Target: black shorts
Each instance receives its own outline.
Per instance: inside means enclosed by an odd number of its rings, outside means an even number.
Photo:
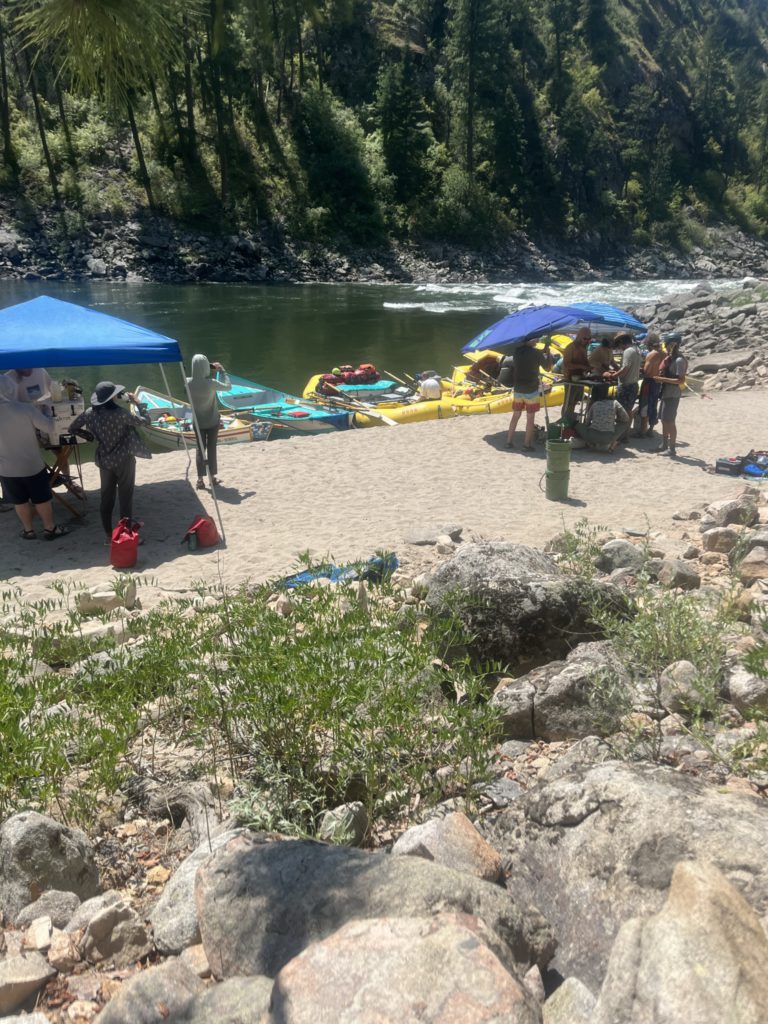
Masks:
[[[36,475],[25,477],[2,477],[2,481],[5,499],[15,505],[25,504],[31,501],[35,506],[52,500],[52,494],[49,482],[49,474],[46,469],[42,469]]]

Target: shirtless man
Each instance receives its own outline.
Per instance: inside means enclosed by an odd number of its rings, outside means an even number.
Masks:
[[[659,335],[654,333],[649,333],[646,342],[648,349],[642,368],[642,381],[640,394],[641,436],[652,436],[654,426],[658,421],[657,405],[661,387],[654,378],[659,375],[661,364],[664,358]]]
[[[562,410],[563,421],[573,418],[576,405],[583,392],[583,387],[569,386],[568,382],[577,381],[590,372],[590,365],[588,355],[588,347],[591,340],[591,329],[585,325],[578,330],[572,342],[564,348],[562,370],[566,385],[565,390],[566,394]]]

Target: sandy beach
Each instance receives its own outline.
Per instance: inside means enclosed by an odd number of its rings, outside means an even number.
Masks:
[[[612,530],[633,527],[673,530],[673,512],[739,493],[745,481],[706,472],[718,457],[767,447],[768,392],[750,391],[689,398],[681,404],[679,454],[675,460],[656,455],[657,440],[633,439],[613,457],[588,451],[573,451],[569,501],[552,503],[544,495],[545,450],[542,444],[533,453],[504,448],[508,416],[482,416],[222,447],[219,453],[221,487],[216,490],[226,532],[226,547],[189,552],[180,542],[193,517],[201,512],[213,514],[211,494],[195,490],[196,472],[183,450],[138,461],[134,514],[144,522],[136,572],[156,595],[187,590],[199,582],[234,587],[246,581],[261,581],[290,572],[302,550],[341,561],[372,555],[379,547],[405,553],[404,537],[412,530],[450,523],[464,527],[464,538],[504,539],[540,545],[559,530],[583,518]],[[69,536],[54,542],[21,540],[18,521],[13,511],[1,515],[0,577],[29,601],[51,596],[52,583],[92,586],[113,576],[98,519],[98,471],[90,464],[82,467],[87,495],[84,518],[74,521],[57,501],[56,520],[71,529]]]

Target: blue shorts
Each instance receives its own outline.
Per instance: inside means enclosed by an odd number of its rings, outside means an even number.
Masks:
[[[49,482],[49,474],[47,469],[42,469],[36,475],[25,477],[2,477],[2,482],[5,499],[15,505],[26,504],[31,501],[35,506],[52,500],[52,493]]]

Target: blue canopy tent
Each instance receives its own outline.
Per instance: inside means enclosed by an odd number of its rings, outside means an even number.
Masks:
[[[170,392],[163,364],[173,362],[179,365],[190,405],[191,405],[181,351],[177,341],[138,325],[92,309],[43,295],[34,299],[0,310],[0,371],[17,368],[118,365],[159,363],[166,389]],[[223,540],[224,532],[209,469],[209,481]],[[192,406],[195,431],[200,440],[199,426]]]
[[[629,314],[615,307],[601,303],[577,303],[567,306],[555,306],[549,305],[525,308],[515,311],[487,328],[461,348],[464,353],[485,349],[496,349],[515,346],[532,339],[548,336],[581,325],[602,326],[645,333],[646,326]]]
[[[31,300],[0,310],[0,371],[17,367],[48,367],[102,365],[118,365],[173,362],[182,364],[182,355],[177,341],[155,332],[101,312],[43,295]]]

